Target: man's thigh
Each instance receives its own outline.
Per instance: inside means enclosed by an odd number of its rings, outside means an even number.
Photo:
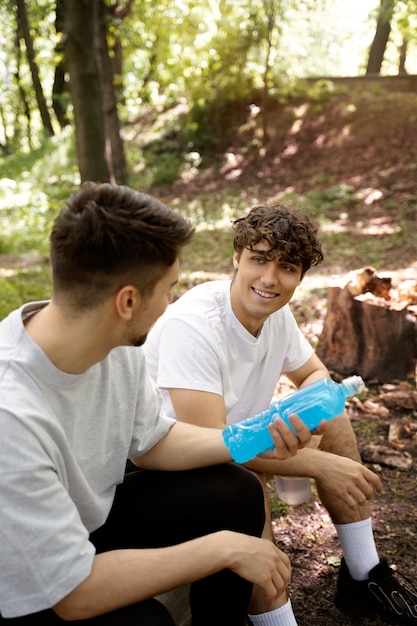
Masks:
[[[105,525],[91,534],[91,540],[96,546],[98,552],[114,549],[162,547],[179,543],[220,530],[227,529],[259,536],[263,530],[264,514],[262,489],[257,479],[247,470],[233,463],[179,472],[168,472],[140,470],[127,473],[124,481],[117,489],[113,506]]]

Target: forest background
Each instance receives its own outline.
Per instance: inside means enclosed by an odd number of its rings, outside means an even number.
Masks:
[[[406,279],[417,280],[417,0],[365,0],[347,3],[341,0],[210,0],[206,3],[189,0],[76,0],[0,0],[0,318],[27,300],[49,298],[51,291],[48,236],[52,221],[70,193],[85,179],[123,183],[153,194],[189,218],[196,226],[196,235],[183,254],[177,295],[203,280],[231,275],[231,218],[257,202],[283,202],[303,208],[320,226],[326,261],[307,275],[293,300],[293,310],[302,329],[314,346],[318,344],[326,312],[326,295],[332,277],[344,281],[350,272],[369,265],[393,278],[394,284]],[[413,462],[407,468],[364,459],[384,480],[385,494],[375,502],[375,533],[382,555],[415,580],[416,499],[417,404],[414,377],[384,385],[367,380],[367,392],[348,406],[361,449],[388,443],[392,422],[407,420],[408,435],[399,452],[409,454]],[[330,601],[338,566],[338,548],[333,528],[314,491],[312,501],[300,507],[287,507],[277,499],[274,507],[276,539],[291,556],[293,567],[292,597],[299,625],[356,624],[338,612]],[[405,390],[409,405],[387,407],[386,397],[393,390]]]
[[[355,261],[340,257],[341,248],[352,250],[350,241],[341,246],[335,239],[334,218],[353,206],[365,215],[369,202],[389,209],[392,198],[382,192],[380,182],[400,185],[399,170],[405,158],[409,172],[416,162],[405,154],[393,168],[382,166],[377,181],[366,175],[370,167],[377,164],[370,154],[400,112],[392,99],[398,91],[367,83],[354,89],[336,83],[336,77],[347,76],[403,78],[417,73],[417,0],[362,0],[347,4],[341,0],[248,0],[199,3],[195,1],[105,0],[1,0],[0,5],[0,221],[0,255],[48,254],[48,230],[64,199],[84,180],[110,180],[153,192],[189,217],[216,244],[205,245],[204,237],[198,236],[183,265],[184,272],[229,271],[230,244],[227,227],[231,215],[257,202],[279,200],[302,204],[316,217],[329,241],[327,263],[334,271],[354,269]],[[3,276],[0,318],[22,298],[42,292],[49,295],[47,262],[31,282],[32,267]],[[331,149],[349,147],[349,132],[367,146],[357,157],[357,179],[346,171],[336,171]],[[383,244],[360,260],[384,269],[387,246]],[[397,119],[406,138],[414,120],[410,100],[405,125]],[[335,115],[341,128],[325,129]],[[368,236],[366,245],[370,248],[379,240]],[[336,264],[332,253],[337,248],[339,256]],[[369,119],[360,124],[367,109]],[[396,129],[394,141],[402,142]],[[195,279],[183,277],[188,286]],[[400,230],[390,240],[402,237]]]

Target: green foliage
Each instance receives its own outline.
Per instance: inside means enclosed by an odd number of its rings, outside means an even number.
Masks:
[[[48,299],[51,294],[51,276],[50,269],[44,259],[39,264],[31,267],[23,268],[16,268],[9,272],[9,276],[2,276],[0,273],[0,292],[2,296],[0,300],[0,319],[2,319],[9,313],[16,308],[27,302]]]
[[[2,295],[0,302],[0,319],[3,319],[9,312],[15,308],[16,304],[19,300],[19,295],[9,280],[1,276],[0,277],[0,291]]]
[[[8,256],[8,261],[0,272],[0,319],[26,301],[48,299],[51,293],[51,279],[48,261],[49,245],[49,233],[53,220],[63,203],[79,182],[74,153],[73,138],[68,130],[59,137],[51,138],[43,142],[38,149],[26,154],[13,154],[0,159],[0,253]]]
[[[288,513],[288,505],[277,496],[275,497],[271,497],[271,511],[273,516],[278,516],[282,517],[287,515]]]
[[[79,182],[78,174],[74,154],[73,139],[71,133],[67,131],[56,137],[45,140],[39,148],[27,154],[6,156],[0,159],[0,218],[1,222],[0,239],[0,252],[12,254],[26,253],[34,251],[44,253],[48,252],[48,236],[52,221],[65,200]]]
[[[156,186],[172,184],[176,180],[178,179],[182,161],[181,155],[175,154],[167,154],[160,157],[153,162],[151,160],[151,166],[153,166],[154,173],[153,175],[152,184]]]
[[[44,129],[41,121],[23,39],[16,41],[17,21],[16,3],[9,0],[0,4],[0,18],[2,26],[2,32],[0,56],[0,79],[2,86],[0,97],[0,144],[6,154],[15,153],[26,153],[39,147],[44,138]],[[52,85],[56,61],[55,48],[57,41],[55,30],[55,4],[47,0],[25,0],[32,35],[35,54],[35,61],[39,69],[39,78],[43,88]]]
[[[310,86],[306,88],[306,96],[309,100],[319,102],[327,101],[332,97],[337,94],[341,94],[346,93],[347,87],[343,85],[336,85],[334,81],[327,79],[319,79]]]
[[[305,201],[305,205],[311,214],[327,214],[331,211],[339,211],[343,208],[346,209],[359,203],[359,199],[355,195],[355,188],[351,185],[344,183],[339,183],[323,188],[313,188],[307,192],[304,197]]]
[[[132,4],[126,18],[120,19],[113,14],[114,3],[108,1],[108,45],[115,58],[119,43],[123,51],[123,67],[116,79],[119,86],[120,114],[126,123],[136,118],[148,105],[166,107],[185,102],[193,110],[188,131],[202,130],[203,139],[217,145],[223,130],[216,117],[216,107],[220,115],[227,103],[239,101],[266,86],[269,95],[282,98],[296,95],[300,88],[299,77],[343,75],[347,60],[355,57],[356,67],[349,70],[350,75],[358,71],[367,53],[367,45],[358,45],[358,41],[368,41],[368,30],[374,26],[376,16],[348,7],[342,2],[307,0],[242,0],[237,3],[230,0],[211,0],[207,4],[193,0],[159,1],[144,0]],[[16,5],[10,0],[0,3],[0,17],[3,26],[0,56],[0,80],[3,87],[0,97],[0,145],[10,152],[26,152],[38,147],[43,139],[42,128],[23,42],[16,46]],[[56,32],[55,14],[56,6],[48,0],[27,0],[26,4],[42,83],[51,110],[54,71],[61,55],[60,33]],[[393,41],[385,63],[389,74],[397,69],[401,34],[407,37],[411,58],[416,29],[415,0],[409,1],[397,1],[392,28]],[[309,89],[309,97],[321,102],[339,89],[329,80],[320,79]],[[210,119],[218,123],[210,134]]]
[[[386,424],[373,421],[361,419],[356,421],[355,422],[354,428],[357,433],[365,436],[371,438],[379,436],[385,437],[387,429]]]
[[[225,147],[230,143],[240,127],[244,124],[247,118],[249,110],[249,106],[253,100],[245,98],[240,100],[228,99],[219,95],[216,99],[195,104],[192,108],[186,120],[184,131],[184,138],[187,143],[192,145],[194,149],[202,149],[210,151],[211,148]]]
[[[323,74],[325,62],[331,64],[334,54],[325,54],[316,42],[316,57],[304,48],[306,40],[312,46],[313,38],[323,42],[334,42],[338,23],[336,10],[332,24],[325,20],[327,7],[310,0],[296,3],[292,0],[245,0],[238,2],[213,0],[207,4],[186,0],[180,3],[163,0],[156,4],[145,0],[139,5],[135,5],[127,18],[119,23],[113,22],[110,27],[110,42],[119,37],[123,43],[124,54],[123,99],[121,106],[123,117],[127,120],[140,113],[144,106],[170,106],[176,103],[186,102],[196,109],[210,108],[211,103],[233,102],[243,99],[256,90],[263,90],[266,79],[268,92],[275,97],[282,95],[287,97],[299,88],[297,76],[312,74],[310,69],[315,63]],[[320,101],[338,89],[331,81],[318,81],[312,89],[312,95]],[[299,36],[303,49],[298,57],[295,53],[295,41]],[[329,36],[325,38],[323,28],[328,28]],[[297,67],[302,56],[303,70]],[[301,29],[302,36],[298,33],[297,28]]]

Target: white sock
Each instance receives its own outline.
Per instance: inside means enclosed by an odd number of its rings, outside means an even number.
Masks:
[[[370,570],[380,562],[375,543],[372,527],[372,520],[369,518],[362,521],[346,524],[335,524],[347,567],[352,578],[359,581],[367,579]]]
[[[289,599],[286,604],[279,608],[268,612],[254,615],[250,614],[249,617],[254,626],[298,626],[292,609],[291,601]]]

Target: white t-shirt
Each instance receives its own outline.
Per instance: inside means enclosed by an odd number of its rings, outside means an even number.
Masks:
[[[145,360],[141,348],[120,347],[111,351],[107,358],[80,375],[67,374],[56,368],[26,332],[22,318],[46,303],[33,303],[9,315],[0,325],[0,610],[2,617],[16,617],[50,608],[90,575],[95,550],[89,539],[89,533],[104,524],[113,502],[116,485],[122,481],[127,457],[137,457],[148,450],[168,432],[174,421],[161,412],[161,394],[145,370]]]
[[[169,398],[168,388],[182,388],[210,392],[223,396],[225,405],[228,423],[233,423],[254,415],[268,408],[282,372],[290,372],[302,366],[312,355],[313,349],[301,332],[288,305],[272,314],[265,322],[260,333],[256,339],[238,320],[231,309],[230,294],[231,280],[222,280],[203,283],[189,290],[167,309],[153,327],[144,346],[149,372],[163,392],[165,412],[175,417],[175,413]]]

